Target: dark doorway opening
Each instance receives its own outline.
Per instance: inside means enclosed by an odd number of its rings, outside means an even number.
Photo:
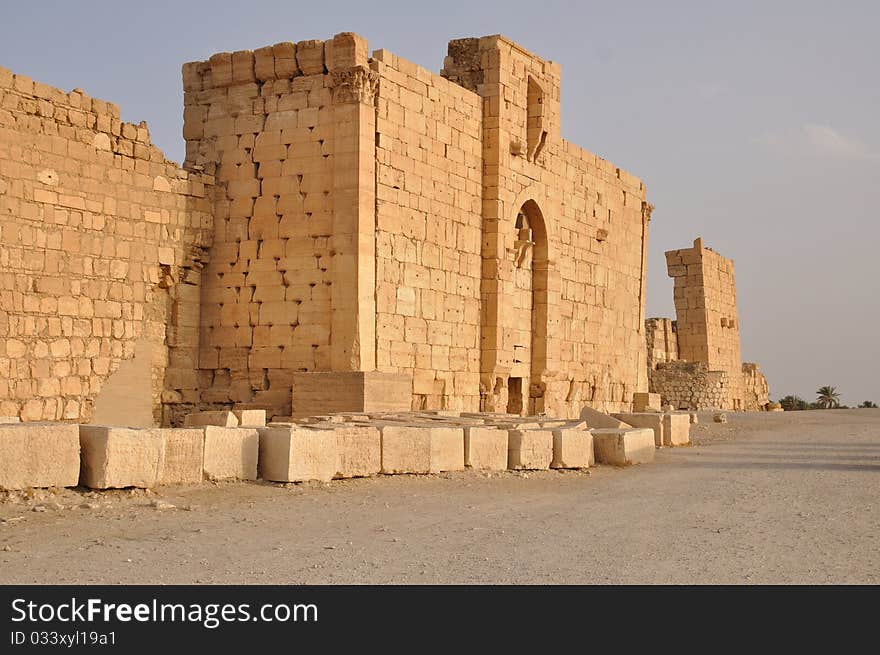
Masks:
[[[523,408],[522,377],[510,377],[508,380],[508,397],[507,412],[513,414],[521,414]]]

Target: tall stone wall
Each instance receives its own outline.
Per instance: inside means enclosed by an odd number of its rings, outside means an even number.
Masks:
[[[176,397],[193,381],[182,378],[193,375],[199,300],[191,281],[211,240],[210,176],[183,171],[151,144],[147,125],[121,122],[118,106],[92,97],[77,89],[68,93],[0,68],[0,380],[0,415],[18,415],[24,420],[65,420],[89,422],[96,402],[105,406],[104,419],[158,423],[163,419],[163,400]],[[121,366],[132,364],[137,350],[146,385],[131,393],[132,376],[117,375]],[[107,393],[119,402],[105,403],[100,399]]]
[[[703,247],[702,240],[697,238],[692,248],[670,251],[666,253],[668,273],[674,280],[674,298],[676,310],[679,357],[683,360],[705,363],[709,369],[726,371],[729,379],[729,397],[722,408],[737,410],[744,409],[742,366],[733,261],[722,256],[711,249]]]
[[[560,68],[500,36],[452,41],[442,75],[483,97],[483,226],[481,298],[481,407],[488,411],[522,410],[568,416],[577,414],[585,403],[616,412],[628,408],[633,392],[647,390],[644,330],[644,286],[647,228],[650,212],[642,182],[616,166],[563,140],[560,135]]]
[[[482,101],[479,95],[384,50],[374,52],[371,67],[378,77],[376,137],[376,303],[377,369],[383,371],[410,373],[413,377],[413,408],[479,411],[481,235],[482,171]]]
[[[375,135],[374,82],[367,66],[366,43],[356,35],[341,34],[332,41],[282,43],[252,51],[216,54],[207,61],[184,65],[186,164],[215,172],[217,185],[213,203],[216,229],[210,261],[204,272],[199,384],[202,406],[250,406],[266,408],[272,414],[290,415],[293,372],[375,369],[374,307],[374,143]]]

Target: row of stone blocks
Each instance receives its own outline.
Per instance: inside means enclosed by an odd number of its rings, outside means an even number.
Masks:
[[[306,422],[265,424],[265,415],[257,409],[240,412],[204,412],[187,417],[185,428],[130,428],[43,423],[0,424],[0,489],[81,485],[97,489],[185,484],[211,480],[234,479],[286,482],[362,477],[380,474],[426,474],[470,468],[486,470],[568,468],[586,468],[596,462],[622,466],[653,461],[655,446],[654,430],[623,425],[591,429],[584,421],[525,420],[505,416],[463,415],[456,418],[433,415],[365,415],[317,417]]]

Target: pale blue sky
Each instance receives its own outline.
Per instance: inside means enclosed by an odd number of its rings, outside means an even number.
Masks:
[[[736,263],[744,359],[762,363],[774,398],[793,392],[811,400],[819,385],[836,385],[849,405],[869,398],[880,403],[880,211],[880,44],[879,2],[473,2],[247,2],[51,2],[3,2],[0,14],[0,65],[64,89],[80,87],[92,95],[118,103],[126,121],[148,120],[154,140],[174,160],[183,158],[181,64],[224,50],[249,49],[280,41],[330,37],[340,31],[357,31],[369,39],[371,49],[384,48],[439,72],[449,38],[503,33],[539,55],[562,63],[562,135],[643,178],[655,209],[649,244],[648,315],[673,315],[671,281],[666,277],[663,250],[689,246],[696,235]]]

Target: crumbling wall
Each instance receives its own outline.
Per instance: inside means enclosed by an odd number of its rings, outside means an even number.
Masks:
[[[679,360],[676,321],[668,318],[650,318],[645,321],[647,351],[647,363],[649,372],[659,363]]]
[[[745,411],[759,411],[766,410],[769,403],[769,386],[766,377],[760,372],[758,363],[748,363],[744,362],[742,365],[744,404]]]
[[[660,393],[662,405],[670,405],[679,410],[695,410],[723,409],[728,399],[730,379],[726,371],[710,371],[704,362],[672,361],[657,364],[655,369],[648,371],[651,393]]]
[[[706,363],[709,369],[725,371],[729,379],[729,397],[721,408],[736,410],[744,409],[741,354],[733,261],[722,256],[711,249],[703,247],[702,240],[697,238],[692,248],[670,251],[666,253],[668,273],[674,280],[674,298],[676,311],[679,357],[683,360]]]
[[[0,344],[0,415],[18,415],[24,420],[90,421],[95,399],[110,386],[126,383],[123,377],[114,383],[114,374],[122,362],[134,358],[136,342],[144,344],[149,360],[152,420],[161,422],[163,396],[178,394],[179,377],[174,373],[195,357],[198,300],[185,290],[188,272],[198,266],[198,254],[211,243],[210,206],[206,197],[212,178],[182,170],[151,144],[147,126],[121,122],[118,106],[92,97],[77,89],[68,93],[0,68]],[[124,420],[126,407],[122,404],[118,415]],[[124,398],[126,390],[113,388]]]
[[[374,52],[371,66],[378,76],[376,139],[376,281],[377,368],[381,371],[410,372],[413,376],[413,409],[479,410],[482,157],[482,100],[478,95],[384,50]]]

